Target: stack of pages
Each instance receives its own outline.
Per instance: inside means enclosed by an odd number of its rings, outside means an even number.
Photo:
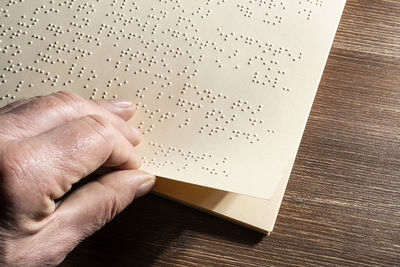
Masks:
[[[266,233],[272,231],[313,101],[339,22],[346,0],[134,0],[54,1],[50,0],[18,1],[0,1],[0,107],[19,99],[67,89],[90,99],[129,98],[137,103],[137,113],[131,122],[143,132],[143,142],[136,150],[144,157],[142,169],[161,177],[154,191],[167,197]]]

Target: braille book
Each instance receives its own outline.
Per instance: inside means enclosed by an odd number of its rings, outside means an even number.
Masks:
[[[131,122],[143,133],[143,142],[137,149],[143,160],[142,169],[161,177],[155,189],[157,193],[267,233],[272,231],[313,101],[339,22],[346,0],[150,0],[54,1],[50,0],[18,1],[10,0],[0,2],[0,107],[18,99],[67,89],[90,99],[129,98],[136,102],[137,112]]]

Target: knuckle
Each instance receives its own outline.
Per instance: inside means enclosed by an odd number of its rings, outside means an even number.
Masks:
[[[9,180],[9,178],[19,177],[24,174],[24,165],[26,165],[26,160],[21,149],[18,148],[18,144],[15,142],[10,142],[3,145],[0,154],[0,171],[2,180]]]
[[[116,216],[118,212],[120,207],[119,203],[118,198],[115,192],[109,192],[109,195],[105,203],[105,211],[104,209],[105,221],[106,223],[110,221]]]
[[[112,190],[106,186],[101,183],[100,181],[96,181],[96,184],[102,192],[103,197],[100,205],[99,210],[95,219],[92,223],[93,223],[93,230],[97,230],[104,226],[107,223],[113,219],[118,213],[120,209],[120,202],[116,193]]]
[[[66,91],[60,91],[50,95],[50,97],[54,98],[57,104],[61,104],[66,106],[67,107],[72,108],[77,111],[82,111],[87,109],[88,104],[86,100],[80,96],[72,92]]]
[[[24,127],[24,122],[21,121],[19,117],[12,113],[6,113],[8,114],[4,114],[0,115],[0,142],[3,143],[9,140],[14,139],[15,139],[15,130],[13,129],[17,128]]]
[[[53,210],[52,203],[47,197],[52,187],[52,183],[45,182],[37,183],[37,168],[36,164],[37,160],[34,153],[16,141],[9,142],[2,146],[0,153],[0,193],[3,198],[2,201],[6,204],[9,209],[30,211],[25,208],[33,205],[33,203],[43,208],[43,214],[48,214],[49,210]],[[32,199],[27,199],[23,196],[30,196]]]
[[[114,129],[111,123],[106,119],[100,116],[91,114],[83,118],[88,128],[93,131],[97,134],[101,136],[105,141],[110,141],[114,139],[110,137],[114,136]]]
[[[0,207],[0,212],[2,216],[6,217],[10,216],[18,198],[23,190],[20,182],[23,178],[25,170],[24,169],[24,161],[15,147],[16,146],[7,145],[3,145],[0,152],[0,203],[2,207]]]

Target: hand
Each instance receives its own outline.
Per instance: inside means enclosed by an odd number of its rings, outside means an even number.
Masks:
[[[128,100],[90,101],[68,92],[59,92],[46,96],[23,100],[0,109],[0,266],[39,266],[59,264],[76,245],[112,219],[136,198],[148,193],[154,184],[155,177],[138,169],[142,163],[133,147],[139,143],[139,132],[125,121],[133,116],[135,108]],[[105,166],[114,170],[96,180],[89,182],[66,195],[73,185],[99,168]]]

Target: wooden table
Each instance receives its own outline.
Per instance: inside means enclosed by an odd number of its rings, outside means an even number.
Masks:
[[[400,265],[400,0],[348,0],[341,23],[309,121],[274,232],[268,237],[225,221],[155,196],[149,196],[139,200],[105,228],[78,246],[64,261],[63,266],[287,266],[295,265],[322,266]]]

